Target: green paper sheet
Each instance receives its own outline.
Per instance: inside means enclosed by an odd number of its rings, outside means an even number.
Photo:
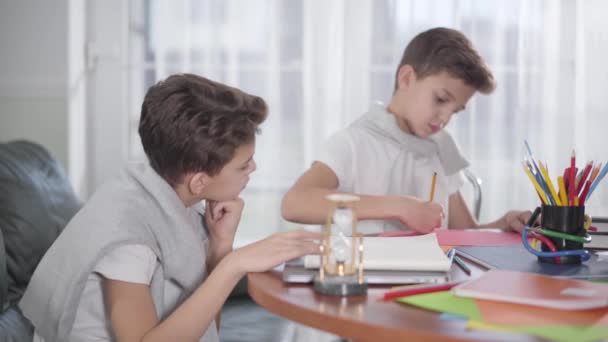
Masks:
[[[604,326],[558,326],[554,325],[534,326],[517,326],[488,324],[483,322],[481,316],[474,299],[454,296],[451,291],[438,292],[405,297],[397,299],[398,302],[415,306],[429,310],[465,316],[472,320],[468,324],[471,328],[496,331],[521,332],[558,341],[594,341],[608,338],[608,327]]]
[[[437,292],[405,297],[397,299],[398,302],[405,303],[433,311],[444,312],[468,317],[470,319],[481,320],[481,315],[474,300],[468,298],[458,297],[454,296],[451,291],[440,291],[442,292]]]
[[[604,283],[608,283],[608,278],[593,278],[591,279],[585,279],[588,281],[593,282]]]

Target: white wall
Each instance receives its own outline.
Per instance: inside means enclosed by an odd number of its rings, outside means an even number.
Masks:
[[[88,155],[88,134],[87,123],[90,121],[86,105],[87,93],[87,67],[85,49],[87,39],[86,22],[86,0],[68,0],[68,30],[67,34],[68,44],[68,76],[67,89],[68,125],[67,129],[68,141],[68,174],[78,194],[84,199],[90,194],[90,187],[88,181],[87,159]]]
[[[84,14],[85,0],[64,0],[46,1],[24,0],[3,0],[0,9],[0,45],[2,49],[0,56],[0,142],[15,139],[28,139],[44,145],[64,165],[77,192],[81,194],[84,160],[84,131],[86,118],[84,110],[84,84],[78,70],[83,70]]]
[[[91,190],[95,189],[104,182],[115,177],[121,170],[128,158],[128,124],[129,116],[127,102],[129,92],[128,83],[129,67],[127,62],[129,26],[128,21],[129,5],[136,1],[110,0],[89,0],[87,4],[88,18],[87,22],[88,38],[92,45],[94,52],[90,67],[87,86],[88,94],[87,110],[89,114],[89,125],[90,129],[87,136],[89,156],[88,163],[90,167],[87,177]]]

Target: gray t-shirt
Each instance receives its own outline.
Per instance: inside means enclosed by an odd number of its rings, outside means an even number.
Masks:
[[[103,301],[99,278],[95,272],[118,253],[120,260],[114,260],[117,265],[132,262],[133,255],[125,257],[123,248],[134,245],[143,246],[152,252],[160,267],[154,262],[153,271],[149,282],[158,317],[163,320],[202,283],[206,276],[206,266],[207,240],[202,217],[195,207],[186,208],[172,188],[147,164],[131,165],[121,178],[102,186],[71,221],[44,256],[34,274],[20,304],[23,313],[34,325],[37,335],[47,341],[95,340],[104,341],[112,340],[111,330],[103,306]],[[104,312],[93,319],[97,327],[105,325],[105,329],[97,329],[73,331],[74,325],[83,309],[87,314]],[[215,323],[211,323],[201,341],[219,341]],[[91,297],[96,310],[90,311],[86,307],[91,308]]]

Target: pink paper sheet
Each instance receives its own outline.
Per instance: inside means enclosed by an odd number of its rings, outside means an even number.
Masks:
[[[446,246],[497,246],[514,245],[522,243],[520,234],[512,232],[493,231],[473,230],[447,230],[444,229],[435,231],[438,239],[439,245]],[[405,231],[401,232],[388,232],[377,235],[383,237],[406,236],[411,236],[420,235],[419,233],[412,231]]]

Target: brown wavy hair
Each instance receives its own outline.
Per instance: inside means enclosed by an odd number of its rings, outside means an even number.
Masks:
[[[453,29],[438,27],[420,33],[412,39],[405,49],[396,72],[395,81],[395,91],[398,87],[398,71],[404,65],[411,65],[419,79],[442,72],[446,72],[452,76],[462,80],[466,84],[485,94],[491,93],[495,88],[495,81],[492,73],[466,36],[459,31]]]
[[[248,94],[238,89],[192,74],[177,74],[157,83],[148,90],[142,105],[141,116],[138,129],[142,144],[151,166],[173,187],[180,182],[185,174],[193,172],[205,172],[212,176],[217,174],[234,156],[236,150],[239,146],[253,142],[259,130],[258,126],[264,121],[267,115],[267,106],[262,98]]]

